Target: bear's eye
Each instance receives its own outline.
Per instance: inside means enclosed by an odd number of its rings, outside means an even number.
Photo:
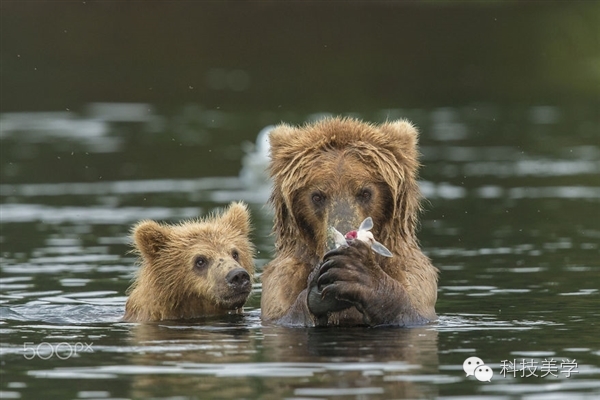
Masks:
[[[363,202],[368,202],[371,200],[372,196],[372,191],[369,189],[363,189],[359,192],[358,196],[359,200],[360,200]]]
[[[322,206],[325,201],[325,197],[324,194],[317,192],[316,192],[312,194],[311,199],[314,204],[318,206]]]
[[[194,267],[198,269],[202,269],[206,267],[208,265],[208,261],[206,257],[202,256],[199,256],[195,258],[194,263]]]
[[[237,250],[233,250],[232,252],[232,256],[235,261],[239,261],[239,254]]]

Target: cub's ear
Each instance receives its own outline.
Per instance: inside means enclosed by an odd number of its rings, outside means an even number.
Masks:
[[[245,237],[249,234],[251,229],[250,218],[250,214],[247,207],[244,203],[240,202],[232,202],[222,216],[221,221],[242,233]]]
[[[270,132],[269,136],[269,140],[271,156],[271,160],[276,160],[284,158],[287,158],[291,155],[293,156],[294,154],[290,154],[291,148],[290,143],[293,143],[292,138],[297,133],[297,129],[287,124],[282,124],[277,126]]]
[[[133,229],[133,237],[135,246],[142,256],[151,260],[156,258],[164,247],[166,246],[169,234],[169,228],[150,220],[146,220],[138,223]]]
[[[391,136],[389,141],[394,144],[396,156],[415,160],[418,159],[417,147],[418,141],[418,132],[415,126],[407,120],[403,119],[384,123],[379,126],[379,129],[383,132]]]

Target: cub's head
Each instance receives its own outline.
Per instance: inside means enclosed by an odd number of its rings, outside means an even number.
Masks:
[[[161,319],[168,319],[170,312],[176,318],[185,318],[213,314],[242,307],[251,293],[254,270],[253,258],[254,250],[249,238],[250,226],[250,216],[246,206],[240,203],[234,203],[221,214],[201,220],[188,221],[175,225],[159,224],[153,221],[143,221],[133,228],[134,245],[141,258],[142,266],[132,292],[145,289],[150,297],[155,292],[155,299],[147,299],[149,303],[164,302],[153,306],[160,308]],[[158,314],[152,310],[153,316]]]
[[[348,118],[331,118],[301,127],[281,125],[270,133],[271,154],[270,173],[275,183],[270,201],[275,209],[275,231],[278,249],[297,248],[310,249],[312,257],[321,257],[325,250],[327,226],[333,226],[343,233],[356,229],[366,217],[372,217],[374,222],[373,233],[376,239],[392,250],[401,246],[401,242],[413,239],[420,199],[420,194],[417,184],[418,155],[417,150],[417,130],[408,122],[403,120],[375,125]]]

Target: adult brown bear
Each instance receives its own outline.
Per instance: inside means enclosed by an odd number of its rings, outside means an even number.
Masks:
[[[348,118],[329,118],[303,127],[279,126],[270,133],[271,157],[270,172],[274,185],[270,201],[275,209],[274,232],[276,236],[276,258],[264,268],[261,303],[262,317],[265,322],[300,326],[343,325],[413,325],[436,320],[437,278],[438,271],[421,251],[415,234],[421,197],[417,183],[418,157],[416,128],[404,120],[375,125]],[[327,232],[330,225],[343,233],[353,230],[367,217],[373,217],[373,236],[393,253],[391,258],[374,253],[363,241],[356,240],[326,253]]]

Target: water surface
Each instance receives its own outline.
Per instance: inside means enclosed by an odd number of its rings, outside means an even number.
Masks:
[[[294,329],[261,325],[259,309],[261,286],[257,283],[244,315],[195,321],[140,324],[121,322],[126,289],[137,266],[130,252],[129,229],[138,220],[148,218],[169,222],[203,215],[236,199],[248,201],[252,212],[259,274],[273,252],[272,217],[266,202],[270,188],[262,172],[267,158],[249,142],[216,142],[208,149],[236,172],[227,175],[164,178],[155,172],[163,167],[150,159],[137,159],[138,179],[61,179],[61,168],[46,168],[40,176],[41,161],[30,154],[40,154],[81,177],[89,167],[102,171],[113,164],[115,178],[128,168],[119,161],[135,157],[139,138],[150,134],[151,123],[127,126],[137,134],[116,136],[120,124],[140,122],[103,122],[91,145],[89,136],[60,130],[60,141],[54,128],[64,117],[59,113],[15,113],[3,116],[4,183],[0,187],[2,199],[2,276],[1,280],[2,394],[5,398],[171,398],[178,395],[194,398],[469,398],[592,398],[600,395],[600,349],[598,345],[598,269],[600,229],[598,218],[600,150],[593,134],[584,128],[597,120],[572,121],[567,109],[549,108],[544,111],[558,117],[543,124],[531,117],[540,112],[538,107],[517,111],[488,106],[494,118],[478,118],[472,109],[401,110],[421,128],[423,163],[420,185],[427,201],[419,235],[424,250],[441,270],[438,305],[439,321],[427,326],[407,329],[385,328]],[[463,360],[476,355],[495,372],[490,382],[481,382],[463,372]],[[541,130],[546,136],[529,142],[494,135],[509,128],[524,132]],[[562,137],[550,135],[568,124],[576,127],[570,146],[539,145],[540,141],[558,143]],[[174,135],[175,143],[164,156],[178,161],[180,137]],[[91,119],[80,115],[61,122],[85,127]],[[166,150],[162,142],[147,142],[144,149],[156,154]],[[393,111],[383,110],[360,117],[378,121]],[[207,151],[204,144],[186,144],[188,151]],[[516,372],[500,374],[507,362],[517,365]],[[90,157],[94,150],[97,158],[87,166],[76,157]],[[578,366],[567,378],[567,366],[574,362]],[[168,118],[151,113],[148,120]],[[226,153],[240,154],[228,161]]]

